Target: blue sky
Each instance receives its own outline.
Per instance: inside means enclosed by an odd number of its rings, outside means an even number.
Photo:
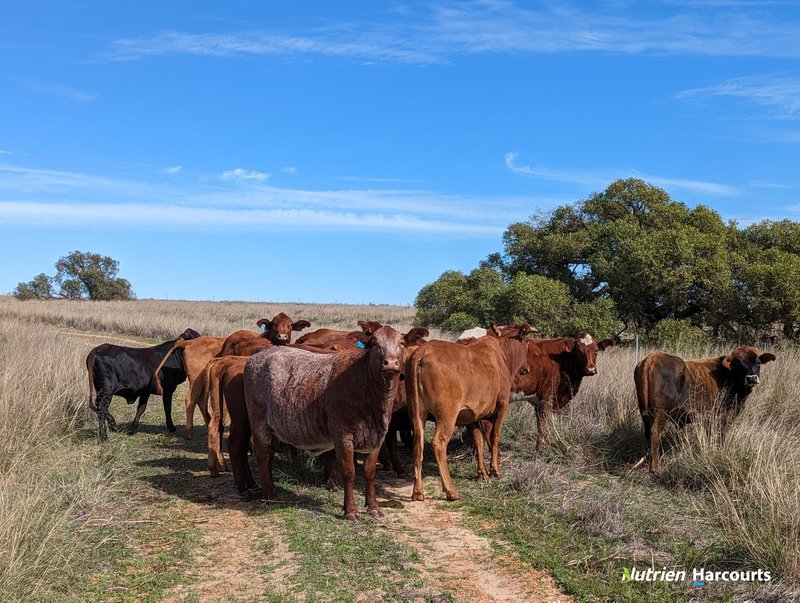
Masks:
[[[511,223],[601,190],[616,178],[641,177],[690,205],[704,203],[739,223],[800,216],[800,3],[792,1],[692,0],[580,2],[268,2],[0,1],[0,269],[0,293],[41,272],[53,273],[55,259],[76,249],[114,256],[139,297],[411,304],[421,287],[449,268],[468,272],[490,252],[502,250],[502,232]]]

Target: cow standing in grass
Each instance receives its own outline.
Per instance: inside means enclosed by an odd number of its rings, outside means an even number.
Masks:
[[[762,353],[754,347],[743,346],[724,356],[693,360],[687,360],[661,352],[652,352],[636,366],[634,373],[638,404],[644,426],[645,444],[645,454],[634,466],[631,471],[640,467],[650,457],[650,473],[658,473],[660,469],[661,439],[668,419],[683,424],[690,422],[698,415],[706,414],[717,405],[725,423],[730,422],[740,413],[748,396],[760,381],[760,365],[776,360],[775,354]]]
[[[391,327],[382,327],[373,334],[366,348],[332,354],[323,354],[285,347],[268,349],[251,357],[245,366],[244,376],[245,398],[255,454],[260,472],[262,489],[267,499],[275,499],[276,491],[272,477],[272,462],[278,441],[318,454],[335,450],[344,483],[344,510],[346,519],[356,519],[358,515],[352,492],[355,472],[353,452],[367,454],[364,464],[366,505],[371,516],[382,516],[375,495],[375,468],[379,451],[387,431],[401,376],[404,342],[401,334]]]
[[[135,417],[131,425],[131,429],[136,429],[151,394],[159,394],[155,386],[154,373],[156,368],[178,340],[198,338],[200,334],[188,328],[178,339],[166,341],[156,346],[142,348],[103,344],[92,349],[87,356],[86,361],[89,383],[90,406],[98,415],[100,440],[107,440],[107,427],[115,431],[118,425],[108,410],[113,395],[122,396],[130,404],[139,399]],[[167,427],[170,432],[176,431],[171,415],[172,397],[176,387],[186,379],[186,375],[182,351],[178,350],[164,363],[159,376],[163,392],[162,397]],[[93,389],[96,393],[96,400],[92,403]]]
[[[477,452],[478,472],[481,477],[489,478],[483,458],[483,437],[480,431],[480,421],[487,418],[493,426],[492,433],[487,437],[491,455],[491,473],[500,476],[499,442],[502,425],[508,408],[512,384],[516,376],[527,371],[525,336],[533,329],[527,324],[504,327],[492,327],[493,333],[465,345],[444,341],[433,340],[419,346],[409,360],[407,385],[408,407],[414,433],[413,461],[414,469],[414,483],[412,500],[424,500],[422,480],[422,459],[424,440],[424,425],[430,414],[437,423],[431,443],[447,500],[458,500],[458,495],[450,476],[446,459],[446,449],[456,426],[468,426]]]
[[[527,359],[530,370],[527,374],[518,376],[514,381],[513,390],[529,398],[536,409],[538,427],[537,440],[537,448],[545,448],[549,442],[549,426],[551,414],[565,407],[578,392],[584,377],[597,375],[597,353],[615,344],[611,338],[597,342],[590,334],[584,332],[575,338],[531,339],[527,341]]]

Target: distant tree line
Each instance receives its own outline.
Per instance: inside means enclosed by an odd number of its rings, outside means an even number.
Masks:
[[[21,300],[44,299],[56,299],[126,300],[135,298],[130,282],[125,279],[117,277],[119,262],[109,257],[87,252],[74,251],[55,262],[56,274],[52,276],[41,273],[28,282],[20,282],[12,292],[13,296]]]
[[[725,223],[717,212],[701,204],[693,208],[672,199],[666,192],[637,178],[614,181],[606,190],[581,201],[532,215],[528,221],[510,224],[503,236],[504,252],[492,254],[469,274],[449,270],[419,291],[416,300],[418,324],[456,331],[493,321],[528,321],[546,336],[587,331],[598,337],[612,336],[627,326],[649,335],[651,339],[701,344],[709,339],[753,340],[778,334],[792,340],[800,336],[800,222],[766,220],[740,229],[735,222]]]

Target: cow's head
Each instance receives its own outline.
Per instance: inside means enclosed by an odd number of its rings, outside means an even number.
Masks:
[[[507,349],[507,361],[513,377],[527,374],[530,370],[528,363],[528,359],[526,338],[532,333],[538,332],[536,328],[531,326],[527,323],[517,324],[509,324],[499,326],[492,322],[486,336],[501,338],[509,341],[509,345]]]
[[[756,348],[749,346],[741,346],[722,359],[722,366],[732,373],[732,377],[735,384],[750,389],[760,383],[760,366],[765,363],[773,361],[777,358],[773,353],[762,353]]]
[[[176,340],[189,340],[201,337],[201,334],[193,329],[187,328]]]
[[[584,376],[592,376],[597,374],[597,367],[596,365],[598,352],[616,344],[613,339],[604,339],[598,343],[589,333],[583,332],[577,338],[564,340],[564,351],[570,354],[570,358],[574,367],[578,373]]]
[[[356,323],[362,330],[366,335],[371,335],[375,332],[382,327],[381,323],[374,321],[366,321],[360,320]]]
[[[402,371],[403,365],[403,351],[405,347],[403,335],[391,327],[387,326],[383,326],[374,332],[370,338],[367,346],[370,356],[370,364],[374,363],[387,378],[397,374],[403,379]]]
[[[294,322],[285,313],[281,312],[275,316],[272,320],[261,319],[256,323],[264,332],[264,336],[272,343],[276,345],[283,345],[291,342],[291,337],[292,331],[299,331],[311,326],[310,322],[305,320],[301,320]]]

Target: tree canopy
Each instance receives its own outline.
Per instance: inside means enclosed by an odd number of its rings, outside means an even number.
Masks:
[[[52,277],[42,273],[27,283],[20,282],[11,294],[20,300],[61,298],[74,299],[109,300],[131,299],[135,297],[129,280],[117,277],[120,263],[110,257],[88,252],[74,251],[55,262],[56,274]]]
[[[491,272],[489,296],[475,288],[473,276],[450,271],[420,291],[417,322],[443,326],[454,311],[474,319],[475,324],[484,324],[491,320],[525,319],[538,328],[558,332],[600,329],[599,337],[623,323],[649,332],[664,320],[671,320],[653,333],[674,333],[678,324],[720,337],[768,335],[776,323],[787,338],[800,336],[800,224],[789,220],[761,222],[740,230],[734,222],[725,223],[718,213],[702,204],[692,207],[671,198],[665,191],[639,179],[616,180],[604,190],[578,202],[535,214],[529,220],[509,225],[503,236],[504,252],[491,254],[478,270]],[[446,303],[438,304],[427,294],[440,288],[443,278],[448,284]]]

